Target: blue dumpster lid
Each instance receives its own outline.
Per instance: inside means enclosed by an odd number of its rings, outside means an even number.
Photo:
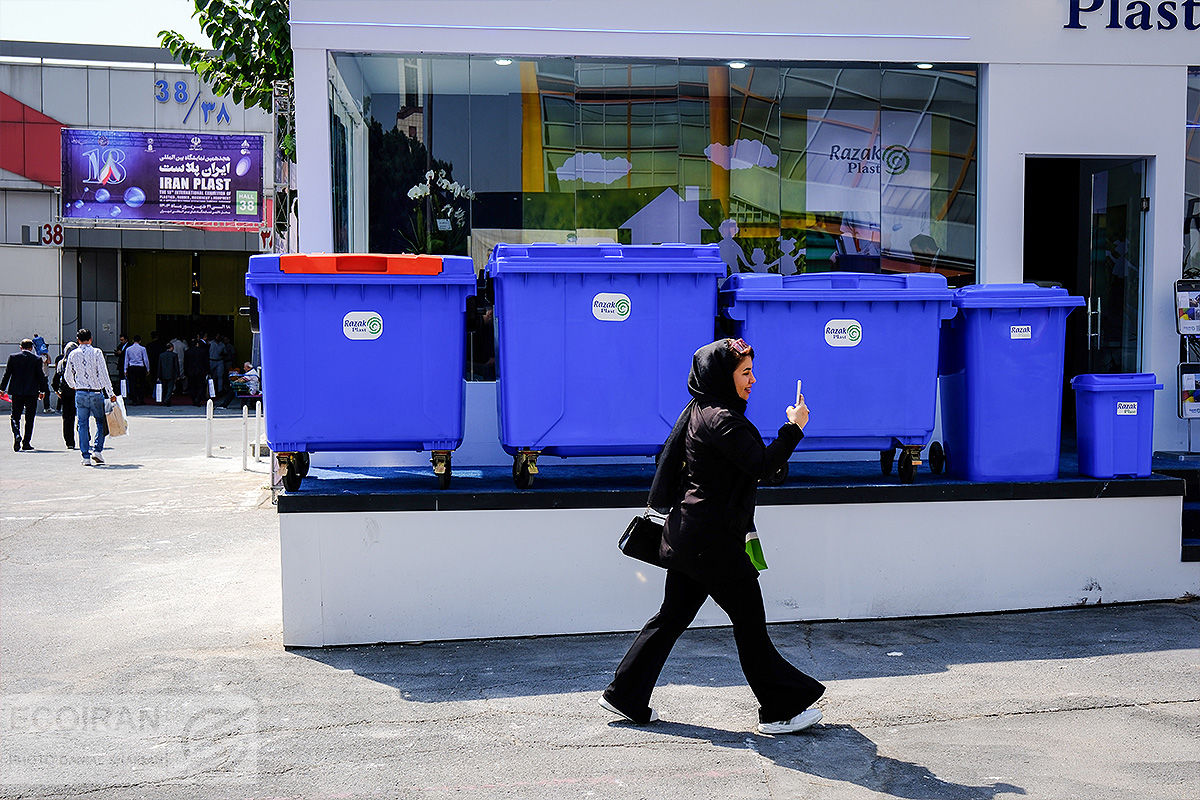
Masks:
[[[1079,296],[1072,296],[1066,289],[1055,287],[1042,287],[1032,283],[1019,284],[982,284],[967,286],[957,290],[954,299],[955,306],[962,308],[1026,308],[1075,307],[1084,305],[1084,299]]]
[[[732,275],[722,285],[722,296],[736,300],[833,301],[856,300],[929,301],[952,301],[954,292],[948,289],[945,276],[934,273],[874,274],[837,272],[827,272],[788,276],[749,273]]]
[[[725,264],[720,258],[718,245],[671,244],[651,245],[627,245],[613,244],[579,245],[545,243],[533,244],[501,244],[494,246],[488,265],[489,275],[512,273],[647,273],[686,272],[724,276],[727,272]]]
[[[1135,390],[1163,390],[1163,385],[1157,382],[1156,374],[1150,373],[1130,374],[1081,374],[1071,379],[1071,386],[1078,391],[1113,392]]]
[[[260,254],[250,256],[247,277],[248,283],[306,283],[310,284],[399,283],[434,283],[475,284],[475,270],[472,258],[464,256],[427,256],[363,254]],[[311,268],[305,265],[305,261],[311,261]],[[286,264],[280,259],[288,259],[290,263]]]

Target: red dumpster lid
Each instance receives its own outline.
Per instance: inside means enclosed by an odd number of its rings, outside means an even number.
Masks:
[[[403,275],[437,275],[443,272],[442,257],[433,255],[403,254],[322,253],[318,254],[286,254],[279,257],[280,270],[287,274],[380,274]]]

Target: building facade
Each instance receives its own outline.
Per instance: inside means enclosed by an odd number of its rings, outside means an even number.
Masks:
[[[1178,417],[1180,342],[1176,329],[1175,281],[1197,266],[1197,222],[1200,218],[1200,7],[1195,3],[1058,0],[997,3],[759,2],[736,8],[712,2],[594,3],[565,0],[551,4],[293,0],[302,250],[420,250],[471,254],[480,267],[494,241],[719,242],[730,271],[939,271],[953,283],[1057,281],[1089,302],[1070,318],[1067,373],[1153,371],[1167,387],[1156,405],[1155,445],[1161,450],[1188,447],[1188,426]]]
[[[61,130],[74,128],[155,133],[223,134],[262,137],[265,153],[273,152],[273,117],[258,109],[247,109],[219,95],[161,49],[0,41],[0,240],[0,347],[12,348],[22,338],[40,332],[54,357],[80,326],[93,329],[96,345],[111,353],[120,334],[186,338],[201,332],[230,336],[239,355],[250,358],[251,338],[248,323],[236,314],[245,303],[243,283],[247,257],[268,247],[270,227],[257,222],[230,224],[141,222],[114,218],[97,220],[63,217]],[[265,169],[262,197],[272,197],[273,170]],[[271,220],[269,203],[260,210]]]

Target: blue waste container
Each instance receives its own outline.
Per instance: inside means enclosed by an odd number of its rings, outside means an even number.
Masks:
[[[1075,392],[1077,416],[1077,437],[1080,474],[1097,478],[1128,476],[1144,477],[1150,475],[1153,450],[1154,391],[1163,389],[1153,373],[1139,374],[1083,374],[1072,379],[1071,384]]]
[[[921,450],[931,437],[935,423],[939,325],[955,313],[945,276],[930,273],[883,275],[832,272],[799,275],[735,274],[725,282],[719,295],[723,315],[732,321],[734,333],[754,347],[756,384],[746,414],[769,442],[785,419],[785,408],[795,402],[796,379],[803,380],[802,390],[812,413],[798,450],[879,450],[885,475],[891,471],[896,448],[901,448],[899,476],[904,483],[913,481]]]
[[[945,466],[952,476],[973,481],[1033,481],[1057,479],[1059,471],[1064,356],[1067,315],[1085,301],[1063,289],[1028,284],[973,285],[956,290],[954,302],[959,314],[943,325],[939,372]]]
[[[246,293],[257,300],[262,354],[262,379],[267,440],[284,470],[284,487],[295,492],[307,470],[309,453],[323,451],[430,451],[439,483],[444,489],[450,481],[450,452],[462,443],[464,423],[464,354],[466,298],[475,293],[476,279],[472,259],[458,256],[351,254],[252,255],[246,279]]]
[[[529,488],[537,471],[537,456],[651,456],[659,451],[680,411],[690,398],[685,387],[694,351],[713,340],[718,280],[727,272],[716,245],[496,245],[487,266],[494,283],[500,444],[514,457],[513,478],[519,488]]]

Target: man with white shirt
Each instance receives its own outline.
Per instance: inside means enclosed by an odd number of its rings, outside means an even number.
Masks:
[[[133,343],[126,348],[124,358],[124,368],[127,384],[128,400],[131,405],[139,405],[143,403],[146,391],[146,377],[148,373],[149,363],[147,350],[141,343],[140,335],[134,334]]]
[[[87,328],[80,328],[77,334],[78,347],[68,356],[64,377],[68,385],[76,390],[78,440],[84,466],[105,464],[102,454],[106,428],[104,402],[106,398],[115,398],[104,354],[92,346],[92,334]],[[96,418],[97,432],[94,446],[90,447],[89,418]]]

